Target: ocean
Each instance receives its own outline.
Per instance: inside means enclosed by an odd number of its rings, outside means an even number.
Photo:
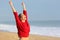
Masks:
[[[30,33],[31,34],[35,34],[40,35],[49,36],[60,37],[60,20],[52,20],[54,21],[50,20],[52,21],[29,21],[31,30]],[[10,21],[6,22],[0,22],[0,30],[10,32],[17,32],[17,29],[14,21],[8,22]]]

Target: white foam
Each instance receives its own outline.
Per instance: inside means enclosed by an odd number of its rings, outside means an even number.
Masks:
[[[4,24],[0,24],[0,30],[12,32],[17,32],[17,29],[15,25],[10,25]]]
[[[48,36],[53,36],[60,37],[60,27],[37,27],[33,26],[32,28],[31,26],[31,32],[32,34],[36,34]]]
[[[35,26],[31,26],[31,32],[29,33],[34,34],[36,34],[48,36],[53,36],[60,37],[60,27],[41,27]],[[17,32],[17,30],[16,25],[10,25],[4,24],[0,24],[0,30],[2,30],[12,32]]]

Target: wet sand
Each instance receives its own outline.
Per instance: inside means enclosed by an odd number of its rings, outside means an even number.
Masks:
[[[19,39],[17,33],[11,32],[6,32],[0,31],[0,40],[18,40]],[[44,36],[39,35],[31,34],[29,38],[29,40],[60,40],[60,37],[56,37]]]

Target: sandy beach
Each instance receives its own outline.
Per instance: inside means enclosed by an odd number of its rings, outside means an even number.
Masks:
[[[17,33],[10,32],[6,32],[0,31],[0,40],[18,40],[18,36]],[[45,36],[37,35],[31,34],[29,38],[29,40],[60,40],[60,38],[59,37],[55,37]]]

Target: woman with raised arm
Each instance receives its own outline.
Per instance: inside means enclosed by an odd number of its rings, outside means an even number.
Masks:
[[[11,7],[16,21],[16,25],[17,27],[19,40],[28,40],[29,38],[30,27],[28,21],[27,11],[25,6],[24,2],[22,2],[23,10],[23,12],[22,13],[18,15],[18,13],[14,7],[12,1],[13,0],[10,0],[9,3]]]

